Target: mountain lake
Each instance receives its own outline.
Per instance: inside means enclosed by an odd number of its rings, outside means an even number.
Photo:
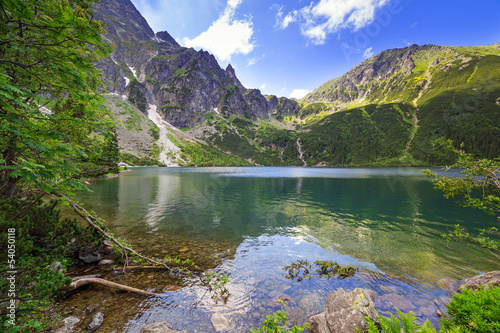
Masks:
[[[144,253],[158,258],[168,256],[192,260],[198,269],[228,275],[228,297],[223,299],[200,283],[196,273],[181,280],[171,277],[163,270],[141,270],[123,274],[121,270],[83,267],[71,274],[80,275],[99,273],[109,280],[161,294],[158,296],[147,296],[125,293],[98,286],[87,287],[62,300],[59,305],[67,314],[88,312],[97,308],[106,315],[100,330],[104,332],[139,332],[146,324],[165,320],[176,330],[187,330],[191,332],[216,332],[210,318],[217,312],[229,321],[225,332],[246,332],[261,325],[266,316],[284,307],[275,301],[280,297],[288,300],[287,309],[291,324],[303,324],[309,315],[322,311],[329,293],[339,288],[350,290],[358,287],[371,290],[378,311],[383,315],[396,312],[396,307],[404,312],[414,311],[420,321],[427,317],[436,328],[440,322],[436,312],[448,298],[441,279],[462,279],[499,268],[487,259],[487,252],[447,242],[441,235],[453,230],[457,223],[473,231],[497,225],[496,218],[474,209],[458,207],[454,199],[445,199],[440,191],[434,190],[431,181],[417,168],[235,167],[169,168],[134,168],[114,179],[93,182],[90,187],[92,191],[77,195],[77,199],[105,220],[110,231]],[[311,278],[291,279],[284,267],[298,261],[311,263],[326,260],[357,268],[355,275],[343,279],[326,277],[311,273]],[[435,167],[433,171],[450,175],[459,175],[458,170],[444,171]]]

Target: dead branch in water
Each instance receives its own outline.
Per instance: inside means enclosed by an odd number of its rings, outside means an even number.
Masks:
[[[126,246],[122,244],[116,239],[111,235],[106,232],[100,224],[98,219],[85,210],[84,208],[72,201],[65,195],[61,193],[53,192],[56,196],[64,199],[73,209],[77,214],[81,217],[90,225],[97,230],[108,239],[118,246],[121,250],[126,259],[123,268],[124,272],[127,266],[128,258],[128,252],[132,253],[142,259],[153,264],[161,265],[162,266],[169,271],[172,269],[164,263],[144,256],[140,254],[131,248]]]
[[[161,296],[161,294],[154,293],[135,288],[120,284],[105,280],[106,279],[87,277],[75,280],[70,284],[70,290],[73,290],[85,285],[90,284],[99,284],[107,287],[130,292],[146,295]]]

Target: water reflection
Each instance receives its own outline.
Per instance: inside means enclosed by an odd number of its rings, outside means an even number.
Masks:
[[[125,332],[138,332],[143,324],[165,319],[179,329],[188,329],[193,332],[213,332],[209,317],[216,311],[230,318],[233,332],[247,331],[258,324],[267,314],[278,309],[273,299],[279,292],[288,295],[294,302],[290,305],[298,322],[310,314],[322,310],[328,293],[340,287],[347,289],[362,287],[374,290],[379,311],[413,310],[422,316],[429,316],[436,323],[434,300],[445,296],[436,283],[443,277],[461,278],[495,268],[488,262],[477,259],[475,255],[483,253],[467,250],[466,254],[453,252],[446,248],[440,235],[459,223],[473,230],[495,225],[495,219],[470,209],[459,208],[450,200],[443,199],[442,194],[432,189],[432,184],[416,168],[378,169],[348,168],[156,168],[135,170],[116,179],[93,184],[94,194],[82,194],[80,200],[107,220],[112,231],[140,249],[152,255],[162,256],[166,253],[193,260],[202,267],[215,267],[217,271],[230,274],[230,297],[227,304],[214,304],[213,299],[200,297],[207,291],[196,285],[173,292],[166,292],[167,298],[151,299],[141,304],[139,314],[124,327]],[[341,265],[351,264],[360,269],[360,273],[349,279],[315,279],[296,282],[285,279],[282,268],[297,259],[337,261]]]

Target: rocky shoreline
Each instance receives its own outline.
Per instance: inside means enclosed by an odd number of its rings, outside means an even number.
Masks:
[[[340,287],[328,295],[323,312],[317,313],[309,316],[307,321],[310,325],[309,333],[333,333],[356,332],[368,332],[366,317],[370,318],[376,323],[380,320],[376,305],[379,297],[376,292],[368,289],[356,288],[349,292]],[[97,305],[87,307],[83,316],[79,313],[73,313],[62,320],[50,332],[57,333],[87,332],[92,333],[98,330],[106,319],[106,311]],[[449,296],[450,298],[437,300],[444,308],[453,294],[458,293],[464,288],[477,290],[480,286],[500,286],[500,271],[494,271],[462,280],[441,279],[438,284]],[[114,253],[109,241],[105,241],[97,253],[80,253],[79,258],[86,268],[91,265],[96,268],[105,268],[116,272],[118,268],[112,269],[112,267],[118,265],[120,260]],[[140,328],[140,333],[190,333],[181,327],[174,328],[166,321],[160,320]],[[215,332],[225,332],[231,330],[230,321],[223,314],[216,312],[211,315],[211,322]],[[289,302],[292,306],[294,302],[285,294],[275,291],[273,299],[276,304],[278,300]],[[286,307],[287,314],[293,315],[294,306]],[[91,275],[83,278],[99,278],[101,275]],[[436,316],[443,316],[444,311],[438,310]],[[58,264],[53,264],[50,269],[58,269]],[[86,272],[93,267],[80,270]],[[180,290],[180,286],[171,290]]]

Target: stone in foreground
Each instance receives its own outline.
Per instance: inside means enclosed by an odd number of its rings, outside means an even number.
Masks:
[[[156,322],[148,325],[144,327],[140,330],[140,333],[191,333],[187,331],[186,330],[180,331],[173,330],[172,326],[168,323],[164,321],[160,321],[162,322]]]
[[[214,313],[211,318],[211,321],[214,327],[216,332],[224,331],[228,329],[229,327],[229,322],[225,316],[220,313]]]
[[[341,288],[328,295],[325,307],[325,311],[310,317],[308,321],[310,324],[309,333],[356,333],[358,328],[362,332],[367,332],[367,324],[365,316],[371,318],[375,323],[379,321],[377,312],[374,303],[368,293],[364,290],[360,288],[356,288],[351,292],[347,292]]]

